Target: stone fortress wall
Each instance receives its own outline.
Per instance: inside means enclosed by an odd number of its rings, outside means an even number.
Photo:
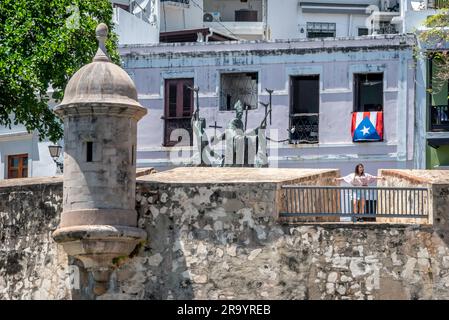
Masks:
[[[92,292],[92,277],[66,255],[62,248],[53,241],[50,234],[57,228],[62,208],[62,180],[58,178],[31,179],[0,182],[0,299],[284,299],[449,299],[449,241],[448,228],[449,182],[440,176],[425,176],[421,172],[407,171],[383,172],[387,178],[386,184],[397,184],[397,179],[407,180],[406,175],[423,179],[432,190],[433,208],[433,224],[365,223],[313,223],[282,224],[276,217],[280,185],[292,183],[328,185],[339,174],[337,170],[259,169],[218,169],[182,168],[171,171],[142,176],[137,179],[136,208],[139,217],[138,226],[147,232],[148,239],[133,255],[132,259],[117,259],[108,292],[96,298]],[[80,279],[80,287],[70,287],[68,282],[75,277]]]

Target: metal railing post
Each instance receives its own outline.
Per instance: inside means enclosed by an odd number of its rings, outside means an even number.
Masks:
[[[327,186],[286,185],[281,188],[285,196],[284,203],[284,212],[279,213],[281,217],[350,217],[354,222],[359,218],[365,219],[370,218],[404,218],[427,219],[429,214],[426,204],[428,202],[429,192],[428,188],[381,187],[351,187]],[[354,206],[354,201],[359,201],[355,207]]]

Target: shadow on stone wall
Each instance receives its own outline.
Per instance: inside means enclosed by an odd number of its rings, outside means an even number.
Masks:
[[[136,210],[138,214],[138,226],[146,230],[148,237],[147,241],[139,248],[134,257],[126,261],[112,273],[108,291],[96,299],[136,299],[155,300],[178,299],[190,300],[194,298],[191,275],[185,271],[189,269],[184,254],[182,244],[179,240],[179,229],[173,219],[173,215],[161,213],[149,210],[149,202],[160,202],[159,193],[143,188],[139,188],[136,194]],[[96,296],[92,294],[92,278],[84,273],[83,278],[84,284],[88,284],[89,288],[78,294],[85,300]]]

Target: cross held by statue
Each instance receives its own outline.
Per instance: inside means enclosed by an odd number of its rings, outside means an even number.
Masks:
[[[217,126],[217,122],[215,121],[214,120],[214,125],[211,125],[208,127],[213,128],[214,128],[214,136],[216,136],[216,129],[224,128],[221,126]]]

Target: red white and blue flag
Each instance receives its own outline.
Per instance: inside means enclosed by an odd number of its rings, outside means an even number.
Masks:
[[[375,141],[383,141],[383,112],[352,112],[352,121],[351,132],[354,142]]]

